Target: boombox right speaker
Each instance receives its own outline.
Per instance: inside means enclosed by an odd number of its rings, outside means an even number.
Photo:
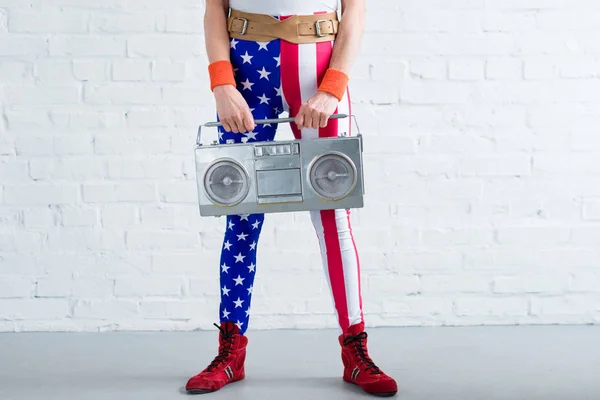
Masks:
[[[201,216],[213,216],[337,209],[363,208],[364,178],[362,163],[362,135],[312,139],[266,142],[251,142],[202,145],[199,128],[195,153],[197,184],[200,212]],[[292,122],[292,117],[282,119],[256,120],[256,124]],[[331,118],[346,118],[345,114],[336,114]],[[208,123],[203,126],[218,126],[218,123]]]

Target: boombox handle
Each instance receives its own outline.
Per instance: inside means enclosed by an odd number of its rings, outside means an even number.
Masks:
[[[288,117],[289,118],[269,119],[256,120],[254,121],[256,125],[264,124],[274,124],[292,122],[294,121],[294,118]],[[222,122],[209,122],[199,126],[196,141],[196,146],[201,146],[201,130],[202,126],[207,127],[215,127],[222,126]],[[332,114],[329,119],[337,119],[346,118],[349,116],[346,114]],[[360,131],[354,115],[350,115],[354,120],[357,127],[358,135],[360,135]]]

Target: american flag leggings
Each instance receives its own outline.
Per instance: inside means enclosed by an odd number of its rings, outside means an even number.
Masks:
[[[267,42],[256,42],[231,38],[230,43],[230,56],[238,89],[246,100],[255,119],[278,118],[282,112],[289,111],[291,117],[295,116],[300,106],[316,93],[318,85],[328,66],[332,51],[333,42],[294,44],[279,39]],[[349,326],[363,322],[359,259],[351,228],[349,210],[311,211],[311,219],[317,234],[325,273],[332,295],[335,311],[341,331],[345,333]],[[231,321],[237,324],[242,334],[246,331],[249,322],[252,291],[256,269],[256,257],[257,247],[264,219],[264,214],[227,216],[220,263],[220,322]],[[298,130],[294,123],[290,123],[295,139],[312,139],[335,136],[341,131],[351,135],[351,118],[340,120],[329,120],[326,128]],[[253,132],[241,133],[226,132],[223,128],[219,128],[219,143],[233,142],[250,141],[274,141],[277,125],[257,125]],[[350,99],[348,90],[335,112],[350,114]]]

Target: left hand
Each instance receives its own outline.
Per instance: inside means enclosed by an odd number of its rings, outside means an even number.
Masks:
[[[294,120],[299,129],[308,128],[313,128],[326,127],[329,118],[334,112],[339,102],[336,97],[326,92],[318,91],[306,103],[302,104]]]

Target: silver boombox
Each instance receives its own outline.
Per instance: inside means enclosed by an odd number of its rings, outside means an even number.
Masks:
[[[328,138],[263,142],[218,144],[214,142],[209,146],[201,145],[201,125],[198,130],[195,152],[196,177],[200,212],[200,216],[214,216],[318,210],[363,208],[364,180],[362,165],[362,137],[360,133],[356,137],[343,136]],[[256,124],[292,122],[293,118],[255,120]],[[202,125],[206,127],[221,126],[217,121]],[[330,118],[346,118],[346,114],[334,114]]]

